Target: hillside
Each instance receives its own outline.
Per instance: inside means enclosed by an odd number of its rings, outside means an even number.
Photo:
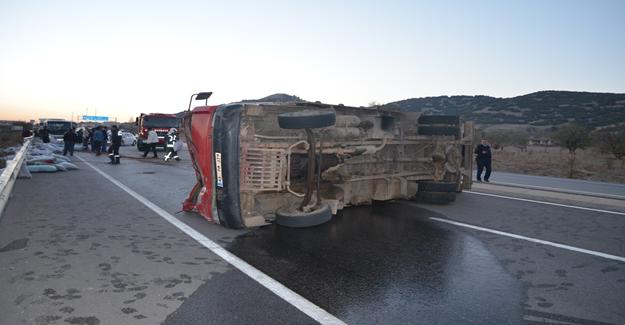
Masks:
[[[549,126],[572,122],[593,128],[617,124],[625,125],[625,94],[580,92],[558,91],[542,91],[510,98],[498,98],[486,96],[444,96],[407,99],[386,104],[410,111],[418,111],[430,114],[457,114],[478,124],[515,124],[537,126]]]
[[[401,108],[402,110],[422,112],[426,114],[446,114],[459,115],[480,125],[518,125],[542,127],[555,126],[571,122],[592,128],[612,126],[625,126],[625,94],[581,92],[559,91],[541,91],[525,95],[508,98],[499,98],[487,96],[447,96],[412,98],[389,103],[384,105]],[[250,100],[243,100],[240,102],[304,102],[305,100],[293,95],[278,93],[258,99]]]
[[[277,94],[270,95],[259,99],[249,100],[243,100],[240,102],[275,102],[273,103],[280,102],[301,102],[305,101],[296,96],[281,93],[277,93]]]

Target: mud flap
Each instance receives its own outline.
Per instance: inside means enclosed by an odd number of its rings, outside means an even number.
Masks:
[[[214,116],[213,143],[213,149],[214,155],[213,160],[215,175],[216,204],[219,219],[221,224],[229,228],[244,228],[244,223],[241,214],[239,183],[239,156],[240,150],[239,141],[241,113],[241,105],[229,105],[218,108]]]

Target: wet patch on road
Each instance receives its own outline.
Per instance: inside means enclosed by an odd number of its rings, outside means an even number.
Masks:
[[[26,247],[28,243],[29,239],[27,238],[22,238],[20,239],[14,240],[6,245],[4,247],[0,248],[0,253],[11,251],[13,250],[22,249]]]
[[[91,316],[87,316],[89,317],[70,317],[65,319],[65,322],[74,325],[96,325],[100,324],[100,322],[98,318]]]
[[[319,306],[349,323],[490,323],[505,324],[522,322],[523,304],[526,298],[524,288],[477,239],[455,228],[426,220],[435,213],[419,208],[408,208],[393,203],[374,207],[357,207],[343,210],[328,223],[313,228],[293,229],[275,226],[261,228],[237,238],[228,248],[231,252]]]

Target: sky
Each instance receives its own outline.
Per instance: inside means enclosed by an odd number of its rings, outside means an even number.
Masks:
[[[307,100],[366,107],[370,102],[385,103],[415,97],[447,95],[482,95],[510,97],[542,90],[592,91],[625,93],[625,1],[524,0],[488,1],[270,1],[90,1],[0,0],[0,119],[76,118],[80,115],[104,115],[124,123],[144,112],[174,113],[187,108],[190,95],[202,91],[213,91],[209,104],[219,104],[259,98],[276,93],[292,94]]]

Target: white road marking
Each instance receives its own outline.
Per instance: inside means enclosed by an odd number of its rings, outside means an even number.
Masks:
[[[93,169],[105,178],[126,192],[170,223],[242,272],[281,298],[301,311],[321,324],[347,324],[339,319],[277,281],[231,253],[216,243],[156,205],[120,182],[91,164],[79,156],[75,156],[84,163]]]
[[[574,190],[561,188],[549,187],[538,186],[522,184],[502,182],[493,182],[490,184],[497,185],[501,185],[506,186],[523,188],[540,190],[553,192],[557,192],[569,194],[583,195],[604,198],[614,199],[621,200],[625,200],[625,196],[619,195],[608,194],[597,192],[590,192]]]
[[[577,206],[571,205],[562,204],[550,202],[542,201],[527,199],[514,197],[499,195],[487,193],[470,191],[463,191],[463,193],[467,193],[479,195],[495,197],[521,201],[542,204],[570,208],[591,211],[605,213],[625,216],[625,212],[621,212],[608,210],[597,209]]]
[[[618,256],[595,251],[576,247],[558,243],[534,238],[514,234],[497,230],[476,226],[455,221],[435,217],[431,217],[428,219],[440,222],[451,224],[458,226],[477,230],[491,233],[509,237],[528,241],[542,244],[560,248],[567,250],[583,253],[618,261],[625,262],[625,257]]]

